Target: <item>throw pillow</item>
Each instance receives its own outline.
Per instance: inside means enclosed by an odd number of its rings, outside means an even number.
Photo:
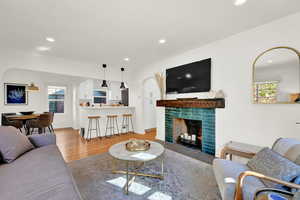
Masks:
[[[0,150],[2,157],[3,161],[7,163],[10,163],[24,153],[34,148],[26,136],[22,134],[19,130],[13,127],[3,126],[1,127],[0,128]]]
[[[285,158],[284,157],[268,148],[264,148],[259,152],[250,160],[249,160],[247,164],[250,169],[256,172],[285,181],[290,182],[298,176],[300,175],[300,166]],[[280,184],[264,180],[262,180],[267,187],[277,188],[281,188],[284,187]]]

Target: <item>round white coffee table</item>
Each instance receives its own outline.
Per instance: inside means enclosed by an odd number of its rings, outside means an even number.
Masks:
[[[125,194],[129,194],[129,188],[136,176],[143,176],[147,177],[163,179],[164,177],[164,160],[163,156],[165,151],[165,148],[160,144],[156,142],[148,141],[151,145],[149,150],[145,151],[134,152],[126,150],[125,144],[130,141],[125,141],[114,145],[110,147],[109,152],[110,155],[115,159],[120,160],[126,162],[126,170],[115,170],[115,161],[112,171],[112,173],[117,174],[126,174],[126,183],[123,189],[124,189]],[[155,175],[157,174],[149,174],[139,173],[139,169],[140,169],[144,166],[145,162],[151,161],[157,159],[160,158],[161,162],[161,174]],[[130,171],[129,168],[130,163],[133,163],[134,165],[139,164],[137,167],[135,167],[134,171]]]

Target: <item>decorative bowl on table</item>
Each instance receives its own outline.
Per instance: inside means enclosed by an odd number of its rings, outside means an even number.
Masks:
[[[19,112],[23,115],[31,115],[36,111],[23,111],[25,112]]]
[[[150,142],[149,142],[145,140],[131,139],[130,141],[126,143],[126,149],[129,151],[135,152],[138,151],[146,151],[150,149],[150,144],[151,146]]]

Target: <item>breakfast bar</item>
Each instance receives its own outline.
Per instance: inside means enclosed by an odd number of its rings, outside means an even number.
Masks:
[[[108,123],[108,116],[112,116],[115,117],[114,121],[112,122],[117,122],[113,124],[120,134],[123,132],[125,127],[122,127],[123,115],[132,115],[132,121],[134,121],[135,114],[134,116],[135,109],[134,107],[124,106],[99,106],[97,107],[80,107],[80,122],[81,134],[84,138],[88,138],[89,122],[89,116],[90,118],[97,117],[101,117],[97,120],[99,120],[99,127],[100,133],[98,133],[94,130],[92,131],[91,138],[99,137],[104,137],[106,132],[106,127],[110,127],[113,125]],[[92,123],[92,129],[96,128],[96,122]],[[130,123],[130,127],[131,129],[131,125]]]

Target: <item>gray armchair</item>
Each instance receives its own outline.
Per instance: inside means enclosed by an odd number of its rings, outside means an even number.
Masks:
[[[253,200],[259,195],[258,191],[264,190],[267,186],[263,182],[262,180],[267,180],[287,186],[293,188],[300,189],[300,186],[292,183],[286,182],[258,173],[252,171],[247,165],[232,161],[228,160],[220,159],[215,159],[213,162],[213,168],[214,172],[219,188],[221,195],[223,200]],[[279,138],[273,145],[272,150],[278,153],[282,156],[288,159],[294,163],[300,154],[300,141],[294,139],[284,138]]]

